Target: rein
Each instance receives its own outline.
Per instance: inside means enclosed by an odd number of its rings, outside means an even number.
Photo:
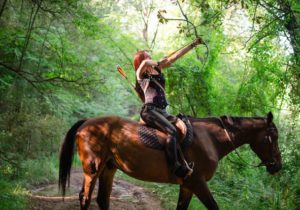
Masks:
[[[266,165],[266,163],[262,162],[257,165],[254,165],[249,163],[244,160],[236,148],[237,148],[229,134],[226,128],[222,119],[220,118],[218,118],[221,123],[221,124],[226,135],[229,141],[233,147],[235,152],[240,159],[243,163],[243,164],[247,166],[247,165],[253,167],[260,167],[264,165]],[[228,158],[231,162],[238,164],[240,164],[240,163],[233,161]],[[269,136],[271,139],[270,135]]]

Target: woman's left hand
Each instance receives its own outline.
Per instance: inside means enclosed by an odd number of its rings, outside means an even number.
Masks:
[[[195,39],[192,44],[195,45],[195,46],[203,43],[203,41],[201,37],[199,37]]]

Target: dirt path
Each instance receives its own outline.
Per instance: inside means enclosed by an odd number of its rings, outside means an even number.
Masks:
[[[58,189],[57,184],[49,185],[36,189],[31,191],[32,195],[31,200],[30,210],[78,210],[81,208],[79,207],[78,192],[80,191],[82,183],[82,175],[81,171],[77,169],[72,171],[71,177],[70,190],[67,194],[64,203],[58,193]],[[110,209],[115,210],[163,210],[160,204],[160,201],[155,198],[148,192],[143,189],[143,188],[121,180],[115,180],[113,184],[113,188],[110,200],[111,200]],[[99,209],[95,200],[96,196],[97,188],[98,184],[96,184],[90,208],[91,210],[95,209]]]

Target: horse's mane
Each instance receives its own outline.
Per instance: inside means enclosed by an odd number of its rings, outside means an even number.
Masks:
[[[215,117],[206,117],[200,118],[198,117],[188,116],[188,119],[192,122],[208,122],[213,123],[220,124],[221,119],[226,116]],[[244,120],[265,120],[265,118],[263,117],[249,117],[233,116],[227,116],[228,117],[232,119],[232,120],[235,124],[239,124]]]
[[[266,118],[262,117],[250,117],[232,116],[222,116],[216,117],[218,116],[200,117],[195,117],[187,115],[187,117],[190,121],[191,123],[196,122],[210,123],[214,124],[218,126],[224,126],[222,118],[224,117],[228,117],[229,118],[233,121],[234,125],[239,125],[245,120],[266,120]],[[125,120],[132,123],[139,123],[138,121],[127,118],[125,118],[118,116],[105,116],[100,118],[102,118],[102,119],[114,117],[116,121],[117,120]],[[101,119],[99,118],[94,118],[94,120]]]
[[[206,117],[200,118],[198,117],[188,116],[188,119],[193,122],[219,122],[220,118],[218,117]]]

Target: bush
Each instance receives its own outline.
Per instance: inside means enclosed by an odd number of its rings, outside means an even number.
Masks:
[[[22,163],[22,179],[25,186],[30,187],[30,185],[44,184],[47,183],[53,182],[57,180],[58,172],[58,158],[57,160],[58,155],[54,155],[56,156],[48,157],[43,157],[38,159],[30,160],[24,160]]]
[[[26,209],[27,202],[26,197],[25,198],[26,193],[25,189],[19,184],[11,181],[1,176],[0,177],[0,210],[10,210],[12,209],[17,210],[21,210]]]

